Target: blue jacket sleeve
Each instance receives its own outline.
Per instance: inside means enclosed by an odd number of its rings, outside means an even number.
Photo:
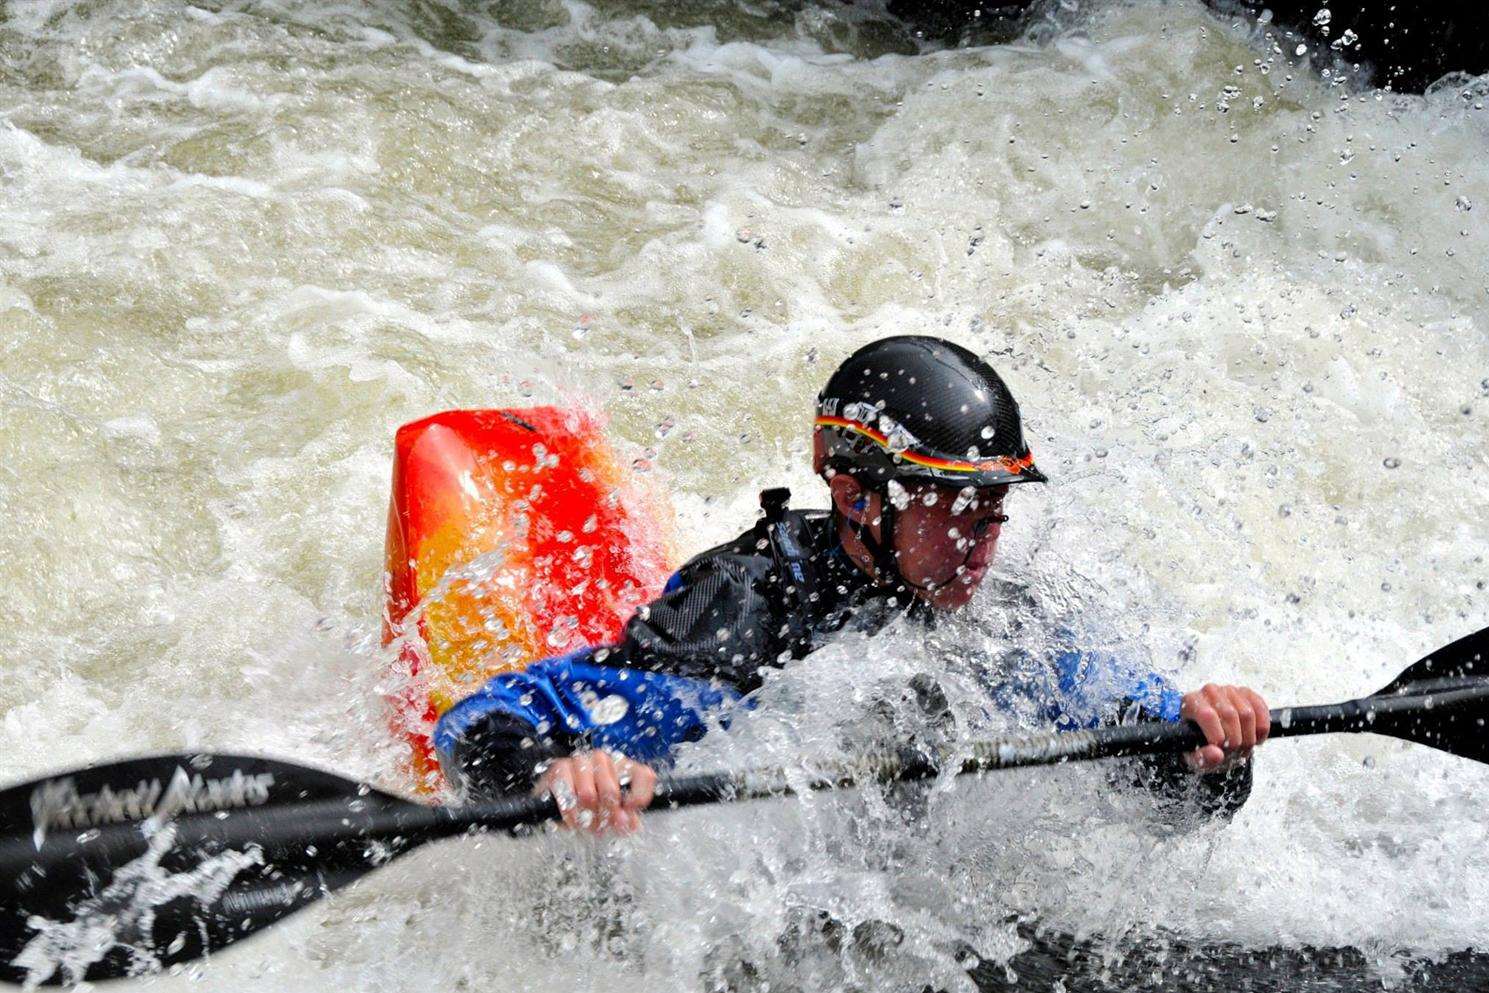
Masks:
[[[443,769],[454,783],[480,795],[501,795],[530,788],[536,767],[555,756],[565,755],[582,746],[611,749],[648,763],[665,762],[679,743],[701,739],[711,721],[725,722],[728,708],[742,697],[728,686],[678,675],[603,665],[604,650],[585,649],[568,655],[539,661],[524,670],[500,674],[446,712],[435,727],[434,739]]]
[[[994,702],[1005,712],[1024,716],[1032,725],[1064,731],[1082,730],[1119,722],[1140,713],[1148,719],[1178,720],[1182,695],[1161,675],[1144,669],[1110,652],[1073,647],[1066,631],[1065,644],[1046,659],[1019,654],[999,675],[999,682],[991,688]]]
[[[1108,653],[1067,648],[1056,655],[1053,668],[1054,685],[1048,697],[1047,718],[1058,730],[1086,729],[1118,722],[1140,711],[1147,718],[1172,722],[1179,720],[1182,696],[1162,675],[1149,671]]]
[[[1182,694],[1163,676],[1106,652],[1065,648],[1057,654],[1042,686],[1046,720],[1059,730],[1067,731],[1145,720],[1177,721],[1181,718]],[[1198,816],[1232,816],[1248,799],[1252,784],[1252,770],[1249,761],[1226,771],[1200,776],[1190,772],[1180,755],[1159,755],[1135,759],[1114,767],[1114,780],[1141,786],[1154,796],[1165,819],[1176,825]]]

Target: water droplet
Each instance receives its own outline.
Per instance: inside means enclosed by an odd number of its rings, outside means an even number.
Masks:
[[[995,433],[995,428],[991,426],[984,426],[979,433],[981,438],[985,440],[993,438]]]
[[[1327,26],[1331,20],[1331,11],[1326,7],[1318,10],[1313,19],[1313,24],[1320,27]]]
[[[1383,466],[1388,469],[1397,469],[1401,464],[1401,460],[1396,457],[1393,456],[1383,459]]]
[[[952,515],[959,515],[967,510],[976,495],[975,487],[967,486],[960,489],[951,509]]]
[[[907,490],[897,480],[890,480],[887,486],[887,491],[890,502],[897,510],[904,510],[909,506],[910,496]]]
[[[1473,206],[1472,202],[1468,197],[1459,195],[1456,200],[1455,205],[1457,210],[1466,212],[1472,210]]]
[[[1295,49],[1295,55],[1300,57],[1305,55],[1308,51],[1306,44],[1299,43]]]

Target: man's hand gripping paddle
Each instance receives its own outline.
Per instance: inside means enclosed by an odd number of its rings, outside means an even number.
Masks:
[[[507,831],[556,819],[560,813],[550,797],[516,797],[463,808],[417,804],[330,773],[273,760],[231,755],[185,754],[130,760],[50,776],[0,791],[0,981],[46,985],[132,976],[184,963],[223,949],[428,841],[478,831]],[[661,778],[652,807],[676,807],[850,786],[856,783],[928,778],[955,769],[958,774],[1120,756],[1185,752],[1205,741],[1194,724],[1153,724],[983,741],[945,757],[887,753],[818,766],[805,773],[779,769]],[[1339,704],[1272,711],[1272,737],[1366,731],[1411,741],[1479,762],[1489,761],[1489,628],[1446,646],[1412,666],[1376,695]]]

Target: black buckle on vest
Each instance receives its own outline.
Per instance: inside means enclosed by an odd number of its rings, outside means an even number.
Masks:
[[[775,524],[783,520],[790,496],[790,488],[779,487],[762,490],[760,494],[760,504],[767,524]]]

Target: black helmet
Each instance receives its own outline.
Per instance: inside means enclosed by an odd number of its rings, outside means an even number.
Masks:
[[[876,341],[859,349],[841,364],[818,396],[815,427],[824,443],[827,469],[849,473],[872,489],[883,489],[890,480],[924,480],[943,485],[983,487],[1047,480],[1037,468],[1024,440],[1018,405],[1004,382],[990,366],[971,351],[941,339],[924,336],[894,336]]]

